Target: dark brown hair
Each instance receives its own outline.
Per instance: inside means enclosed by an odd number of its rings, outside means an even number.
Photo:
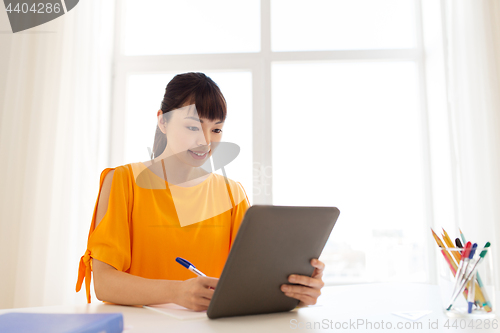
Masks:
[[[180,108],[186,103],[195,104],[199,118],[205,118],[211,121],[218,120],[225,121],[227,112],[227,108],[226,101],[217,84],[210,78],[202,73],[189,72],[191,73],[177,74],[166,86],[164,97],[160,108],[163,114],[164,119],[167,123],[173,114],[168,112]],[[153,156],[150,158],[155,158],[162,154],[165,149],[167,144],[167,140],[166,136],[157,125],[153,147]]]

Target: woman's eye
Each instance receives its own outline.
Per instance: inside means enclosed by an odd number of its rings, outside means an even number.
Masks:
[[[198,127],[188,126],[189,127],[185,127],[192,131],[198,131],[199,129]],[[213,131],[218,131],[215,133],[219,134],[223,132],[222,131],[221,129],[216,129]]]

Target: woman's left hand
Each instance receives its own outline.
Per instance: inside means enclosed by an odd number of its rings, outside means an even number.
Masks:
[[[324,285],[322,278],[325,265],[324,263],[317,259],[311,259],[311,265],[315,268],[311,277],[302,275],[293,274],[289,276],[288,281],[299,285],[282,284],[281,289],[285,294],[285,295],[300,300],[298,305],[299,307],[316,304],[318,298],[321,294],[321,289]]]

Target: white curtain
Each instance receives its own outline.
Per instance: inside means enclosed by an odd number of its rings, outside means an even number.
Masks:
[[[451,228],[455,236],[460,227],[468,240],[475,241],[482,247],[488,240],[493,245],[489,255],[494,257],[495,261],[494,265],[498,290],[500,290],[500,134],[500,0],[423,0],[424,38],[426,46],[426,60],[428,88],[427,93],[428,99],[434,193],[435,227]]]
[[[84,291],[77,294],[75,289],[79,259],[85,250],[88,232],[98,190],[100,172],[108,165],[114,16],[114,0],[84,0],[65,15],[43,25],[15,34],[5,32],[10,29],[5,11],[1,11],[0,22],[0,103],[0,233],[0,308],[39,306],[80,303],[86,303]]]
[[[499,276],[500,252],[500,2],[496,0],[465,0],[457,1],[445,0],[443,8],[444,29],[446,37],[445,54],[452,140],[455,159],[455,165],[458,222],[468,239],[477,241],[481,247],[486,241],[492,242],[492,255],[495,259],[497,288],[500,288]]]

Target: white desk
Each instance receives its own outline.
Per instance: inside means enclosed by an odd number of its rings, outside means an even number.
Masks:
[[[387,326],[392,325],[391,331],[397,332],[500,332],[500,328],[484,329],[484,324],[478,329],[478,322],[475,318],[473,328],[459,329],[444,326],[449,318],[442,312],[438,286],[434,285],[401,283],[368,284],[328,287],[324,287],[316,306],[296,309],[291,312],[215,319],[180,320],[148,309],[135,307],[108,305],[98,302],[73,306],[60,306],[8,309],[0,310],[0,314],[13,311],[21,312],[76,313],[122,312],[124,317],[126,333],[183,332],[187,333],[194,332],[200,333],[209,332],[250,332],[254,333],[277,332],[378,332],[388,331]],[[415,311],[430,309],[431,313],[416,321],[408,320],[391,314],[392,312]],[[402,325],[416,325],[412,328],[397,328],[398,323]],[[471,325],[471,319],[457,319],[460,327],[460,320],[464,320],[467,325]],[[497,315],[493,320],[500,326],[500,319]],[[370,330],[366,322],[371,322],[373,326]],[[376,329],[376,325],[383,325],[384,329]],[[359,321],[364,321],[364,324],[354,325]],[[450,319],[449,324],[452,325],[455,319]],[[306,329],[308,321],[312,328]],[[429,323],[434,323],[433,328],[429,328]],[[335,324],[343,326],[335,328]],[[315,329],[313,323],[317,322]]]

